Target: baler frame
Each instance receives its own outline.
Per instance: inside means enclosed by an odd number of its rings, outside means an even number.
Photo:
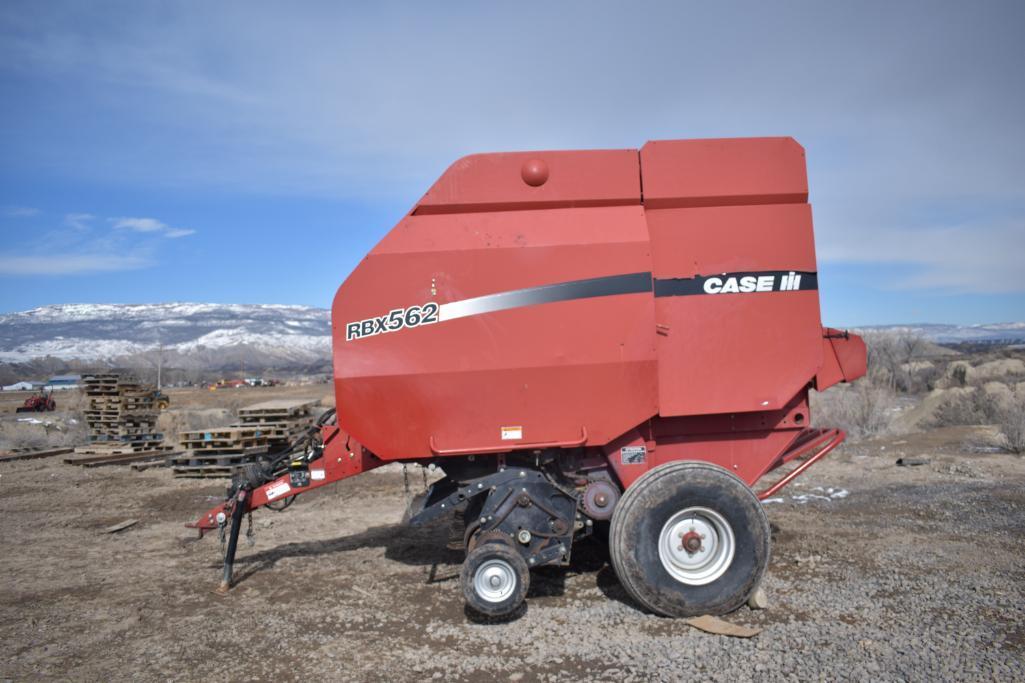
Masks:
[[[228,534],[222,579],[215,592],[225,595],[233,585],[233,568],[243,516],[272,503],[283,501],[388,464],[372,455],[350,437],[342,439],[343,431],[335,425],[323,425],[319,427],[320,444],[311,458],[305,462],[311,475],[302,486],[296,486],[290,471],[255,487],[249,486],[239,478],[234,479],[226,501],[208,511],[202,518],[186,526],[197,529],[201,539],[207,531],[219,530]],[[805,460],[774,483],[757,494],[758,500],[765,500],[775,495],[827,455],[846,439],[844,430],[807,428],[799,433],[787,449],[774,458],[766,473],[806,456]],[[420,509],[410,511],[410,524],[419,525],[433,521],[506,479],[526,476],[526,470],[515,469],[508,475],[504,458],[496,460],[497,472],[466,487],[457,487],[451,494],[432,500],[433,485],[424,497]],[[568,444],[521,444],[515,449],[503,448],[501,454],[579,447],[586,441],[586,428],[581,441]],[[495,450],[446,451],[435,448],[432,442],[432,450],[440,457],[486,454],[495,454]],[[545,558],[548,562],[568,555],[567,550]],[[531,561],[531,566],[544,564]]]

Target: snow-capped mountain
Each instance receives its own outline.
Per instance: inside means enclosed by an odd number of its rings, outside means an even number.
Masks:
[[[1009,322],[1005,323],[981,324],[964,326],[943,324],[919,324],[866,326],[851,330],[859,332],[894,332],[915,334],[935,343],[943,344],[966,343],[1025,343],[1025,322]]]
[[[270,305],[170,303],[166,304],[71,304],[48,306],[18,313],[0,315],[0,362],[23,362],[47,356],[64,360],[123,362],[163,353],[166,364],[181,367],[208,367],[240,361],[255,365],[298,365],[319,362],[330,358],[331,336],[329,311],[305,306]]]

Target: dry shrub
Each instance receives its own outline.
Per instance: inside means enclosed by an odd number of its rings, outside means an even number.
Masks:
[[[54,419],[44,414],[29,413],[24,417],[42,420],[42,424],[33,424],[28,422],[6,421],[0,424],[0,449],[6,450],[17,449],[42,449],[80,446],[88,443],[88,431],[84,421],[78,418]]]
[[[932,417],[931,425],[936,427],[953,426],[982,425],[992,424],[997,410],[997,403],[991,395],[979,389],[952,391],[937,408]]]
[[[824,393],[812,392],[812,413],[815,425],[843,428],[852,440],[866,438],[887,433],[891,428],[896,415],[897,399],[890,387],[877,385],[865,378],[851,385],[840,385],[832,387]]]
[[[1001,399],[998,393],[988,392],[981,388],[973,388],[953,393],[939,406],[934,414],[932,422],[933,426],[945,426],[958,425],[973,426],[992,425],[996,427],[997,435],[992,445],[1012,453],[1021,454],[1025,453],[1025,391],[1008,392],[1005,398]]]
[[[1019,391],[1012,401],[998,411],[996,423],[998,434],[998,446],[1010,452],[1018,454],[1025,454],[1025,393]]]

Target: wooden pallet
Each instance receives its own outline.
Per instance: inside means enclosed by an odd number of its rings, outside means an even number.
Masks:
[[[239,410],[239,418],[244,424],[250,421],[272,419],[280,421],[304,417],[310,414],[317,401],[313,400],[299,400],[277,399],[248,406]]]
[[[179,433],[178,440],[182,447],[199,451],[249,447],[264,445],[276,445],[288,442],[306,429],[306,425],[291,425],[280,423],[270,423],[258,427],[236,426],[205,431],[199,430]]]
[[[172,460],[169,464],[176,477],[215,477],[228,476],[253,460],[257,454],[279,451],[307,429],[313,422],[312,409],[318,402],[314,400],[289,400],[284,399],[261,402],[239,410],[239,422],[233,425],[202,430],[189,430],[178,433],[178,441],[189,452]]]
[[[88,423],[93,424],[125,424],[140,425],[151,424],[157,420],[157,415],[153,413],[112,413],[108,411],[84,411],[85,417]]]
[[[103,446],[83,447],[75,448],[74,453],[82,455],[93,455],[97,456],[106,455],[126,455],[138,453],[166,453],[174,448],[169,445],[165,445],[160,442],[145,442],[138,445],[133,445],[129,444],[116,446]]]
[[[174,454],[164,450],[157,451],[142,451],[130,453],[102,455],[91,457],[65,458],[63,463],[82,466],[88,468],[111,465],[129,464],[141,461],[157,460],[162,463],[166,463],[168,457]]]
[[[171,464],[177,466],[222,465],[226,464],[241,465],[253,461],[254,456],[270,453],[269,447],[263,446],[253,448],[237,449],[233,451],[217,452],[204,452],[188,451],[174,458]]]
[[[229,440],[212,442],[200,442],[198,446],[195,442],[180,442],[182,448],[199,453],[222,452],[233,452],[256,448],[267,448],[269,445],[265,439],[250,439],[234,441]]]
[[[220,427],[203,430],[192,430],[179,432],[179,441],[185,441],[233,440],[259,437],[265,434],[264,430],[258,427],[240,426],[230,426],[228,427]]]
[[[162,434],[141,434],[141,435],[97,436],[90,436],[90,445],[95,446],[135,444],[157,443],[162,442],[164,438]]]

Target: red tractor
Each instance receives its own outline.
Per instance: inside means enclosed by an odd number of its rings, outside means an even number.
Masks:
[[[742,605],[762,580],[770,555],[769,525],[760,501],[774,494],[845,439],[842,430],[810,428],[808,393],[859,378],[866,370],[865,346],[858,336],[822,326],[804,149],[791,138],[651,141],[639,150],[563,151],[472,155],[457,161],[358,265],[338,290],[333,306],[333,365],[337,413],[326,415],[305,447],[248,469],[233,480],[227,499],[189,526],[229,533],[221,590],[228,590],[242,516],[265,505],[283,506],[304,492],[392,463],[434,465],[444,474],[409,511],[412,525],[454,518],[464,530],[463,594],[470,607],[485,615],[508,615],[524,601],[533,567],[569,565],[576,541],[593,534],[607,537],[612,566],[625,589],[641,606],[668,617],[726,613]],[[789,464],[790,471],[756,488],[766,475]]]
[[[42,392],[33,395],[26,399],[22,405],[16,409],[16,413],[35,412],[44,412],[56,410],[56,403],[52,396],[52,391],[50,392]]]

